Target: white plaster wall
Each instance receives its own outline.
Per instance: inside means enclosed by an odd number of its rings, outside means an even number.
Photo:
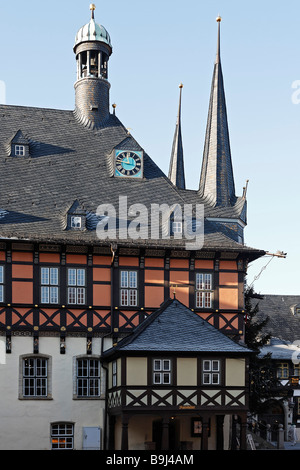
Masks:
[[[0,450],[47,450],[51,449],[50,434],[50,423],[58,421],[75,423],[74,449],[82,449],[82,427],[101,426],[103,435],[104,411],[105,373],[102,369],[101,382],[103,399],[91,400],[73,399],[73,367],[74,357],[86,353],[86,338],[66,337],[66,354],[60,354],[59,337],[40,337],[39,344],[39,353],[52,356],[52,400],[26,399],[19,399],[19,356],[33,353],[33,338],[25,336],[12,336],[12,353],[5,356],[0,362]],[[101,347],[101,338],[93,338],[93,355],[100,355]],[[4,339],[0,337],[0,342]]]

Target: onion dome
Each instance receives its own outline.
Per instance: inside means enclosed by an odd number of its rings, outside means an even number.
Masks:
[[[94,15],[95,6],[93,4],[89,7],[92,11],[92,16],[90,22],[80,28],[77,33],[75,39],[74,50],[77,45],[83,42],[97,41],[105,43],[111,47],[111,41],[110,36],[106,29],[101,25],[95,22]]]

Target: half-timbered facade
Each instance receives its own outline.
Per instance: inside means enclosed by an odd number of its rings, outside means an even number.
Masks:
[[[77,67],[77,79],[75,85],[75,111],[0,105],[0,170],[2,176],[0,198],[0,331],[1,415],[0,447],[10,449],[104,448],[114,442],[119,446],[135,446],[136,442],[116,435],[123,427],[111,422],[123,415],[123,406],[151,414],[164,406],[173,413],[181,407],[196,406],[197,415],[188,411],[188,418],[209,420],[220,437],[221,419],[228,414],[226,432],[232,427],[231,412],[234,408],[244,414],[247,409],[246,351],[235,342],[244,340],[244,280],[248,263],[263,255],[263,251],[248,247],[244,241],[244,228],[246,224],[246,189],[240,197],[235,195],[220,54],[219,40],[214,70],[201,177],[198,190],[185,190],[183,157],[179,109],[168,179],[119,120],[109,101],[108,65],[112,50],[111,38],[105,28],[95,22],[93,5],[92,18],[76,35],[74,50]],[[175,377],[156,392],[150,379],[152,360],[147,349],[136,356],[125,356],[120,346],[115,346],[121,368],[114,372],[114,361],[106,368],[104,354],[126,336],[150,321],[164,303],[175,296],[186,313],[176,323],[181,324],[183,341],[192,321],[220,337],[231,348],[223,350],[197,348],[179,352],[169,348],[167,358],[156,356],[162,367],[168,364]],[[185,230],[187,226],[177,213],[185,205],[193,206],[191,227],[201,227],[203,243],[187,248],[192,239]],[[153,228],[148,220],[136,219],[141,206],[151,214],[153,207],[161,209],[166,204],[168,215]],[[203,366],[218,364],[220,382],[217,387],[202,387]],[[143,442],[154,442],[152,432],[157,436],[162,431],[157,423]],[[181,437],[176,430],[177,442],[191,442],[187,429]],[[169,370],[157,369],[157,380],[162,380]],[[136,432],[141,414],[137,414],[131,421]],[[212,446],[223,441],[213,435],[210,441]],[[203,217],[199,219],[194,209],[201,205]],[[120,396],[116,391],[120,385],[122,409],[118,408]],[[139,384],[134,368],[141,371]],[[106,230],[117,227],[115,236]],[[157,346],[156,353],[164,352]],[[202,447],[208,443],[205,436]]]

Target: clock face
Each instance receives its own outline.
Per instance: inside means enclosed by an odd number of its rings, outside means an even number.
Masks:
[[[128,151],[116,150],[115,169],[115,175],[123,177],[142,177],[142,151]]]

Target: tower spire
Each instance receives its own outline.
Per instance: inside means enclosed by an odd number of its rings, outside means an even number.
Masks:
[[[223,78],[220,56],[220,28],[221,18],[219,15],[216,20],[218,24],[218,35],[216,61],[215,62],[212,83],[204,148],[202,167],[200,179],[199,192],[201,196],[206,198],[215,206],[233,206],[236,200],[234,180],[232,164],[227,114]]]
[[[176,125],[174,137],[170,162],[169,172],[168,176],[172,183],[180,189],[185,189],[185,178],[184,167],[183,148],[181,130],[181,108],[182,90],[183,86],[181,83],[179,86],[180,91],[178,112]]]

